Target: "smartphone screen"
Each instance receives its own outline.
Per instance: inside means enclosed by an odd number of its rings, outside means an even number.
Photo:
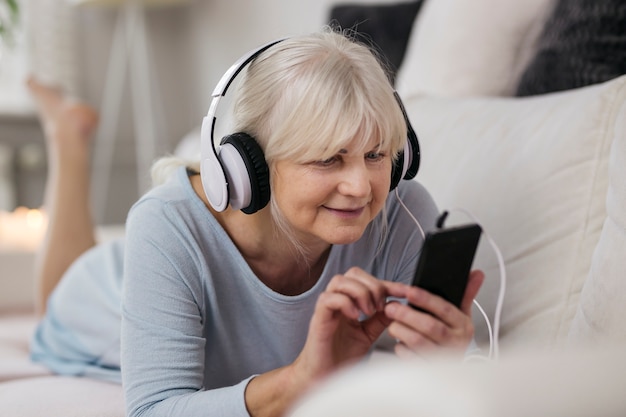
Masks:
[[[427,234],[414,276],[413,285],[424,289],[447,300],[459,308],[466,288],[469,275],[482,230],[477,223],[438,230]]]

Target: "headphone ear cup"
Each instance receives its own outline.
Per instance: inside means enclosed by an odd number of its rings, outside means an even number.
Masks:
[[[418,171],[420,163],[420,148],[417,136],[411,124],[402,101],[398,93],[394,91],[394,95],[402,113],[407,127],[407,140],[403,150],[398,156],[392,168],[390,191],[396,188],[401,179],[409,180],[414,178]]]
[[[404,174],[404,163],[405,151],[401,151],[398,155],[392,166],[391,178],[390,191],[394,190],[398,185]]]
[[[418,171],[420,164],[420,156],[421,158],[419,142],[417,135],[414,130],[407,116],[407,143],[409,148],[410,154],[410,159],[407,164],[406,170],[403,174],[403,178],[407,180],[413,179],[416,175]]]
[[[245,214],[252,214],[266,206],[270,199],[269,168],[265,159],[263,151],[255,139],[246,133],[238,132],[224,137],[221,142],[220,146],[230,145],[237,150],[246,168],[247,173],[243,176],[249,181],[250,193],[250,201],[248,205],[240,208]],[[235,195],[243,195],[245,191],[241,190],[230,189],[229,192]],[[228,187],[236,187],[235,183],[231,182]],[[228,165],[225,170],[228,172]]]
[[[402,179],[408,180],[412,179],[416,176],[420,163],[420,149],[417,137],[409,123],[409,126],[407,141],[403,150],[398,156],[392,167],[390,191],[396,188],[399,183]]]

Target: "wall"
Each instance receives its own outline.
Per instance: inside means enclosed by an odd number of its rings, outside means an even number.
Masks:
[[[196,43],[194,50],[198,51],[199,67],[202,72],[199,82],[202,87],[200,91],[210,92],[225,70],[245,52],[261,44],[277,38],[313,31],[321,27],[326,21],[330,0],[291,1],[287,0],[267,0],[261,1],[239,0],[213,0],[209,1],[198,1],[193,6],[198,10],[193,21]],[[207,109],[210,99],[208,95],[198,98],[199,109]]]

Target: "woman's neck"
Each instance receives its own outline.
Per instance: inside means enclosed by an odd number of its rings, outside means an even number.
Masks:
[[[285,234],[277,230],[268,206],[250,216],[238,210],[228,209],[222,212],[217,212],[210,206],[203,191],[199,175],[191,176],[191,182],[194,189],[237,247],[249,266],[263,283],[273,290],[285,295],[295,295],[303,293],[315,285],[322,273],[332,245],[319,242],[315,245],[308,245],[306,254],[300,254]]]
[[[230,210],[213,214],[231,238],[248,264],[262,282],[276,292],[287,295],[296,295],[304,292],[313,287],[322,274],[331,246],[327,244],[318,244],[315,248],[307,246],[307,254],[302,254],[297,251],[293,244],[283,233],[276,230],[268,208],[251,215],[247,215],[240,211]]]

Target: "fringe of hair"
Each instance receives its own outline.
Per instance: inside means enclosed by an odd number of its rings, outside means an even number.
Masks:
[[[154,187],[162,184],[166,182],[180,166],[184,166],[195,171],[200,172],[200,161],[187,159],[178,157],[172,155],[168,155],[157,160],[151,167],[151,172],[152,186]]]

